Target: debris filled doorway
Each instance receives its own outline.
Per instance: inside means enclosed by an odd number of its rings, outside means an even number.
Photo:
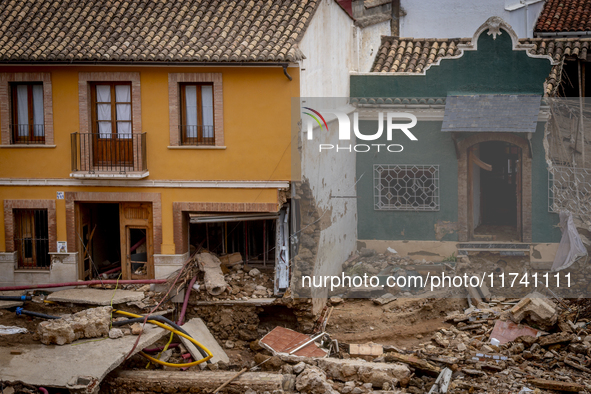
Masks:
[[[120,266],[121,257],[119,221],[119,203],[78,203],[78,214],[79,222],[77,234],[77,240],[79,244],[80,266],[80,279],[85,280],[93,278],[102,273]]]
[[[522,181],[521,164],[522,150],[518,147],[505,141],[489,141],[476,144],[469,148],[468,160],[469,180],[469,206],[471,229],[471,241],[482,241],[521,242],[522,238],[521,208],[522,198]]]
[[[211,252],[220,256],[236,253],[240,253],[244,262],[252,266],[274,267],[275,263],[276,228],[278,215],[237,215],[233,216],[210,214],[190,214],[190,244],[194,246],[200,245]]]
[[[113,203],[99,202],[83,203],[76,203],[77,220],[76,231],[76,239],[78,244],[79,262],[79,279],[86,280],[99,277],[104,274],[119,274],[122,279],[154,279],[153,249],[152,204],[131,202]]]

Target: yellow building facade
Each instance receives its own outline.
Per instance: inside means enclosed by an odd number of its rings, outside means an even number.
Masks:
[[[124,279],[163,278],[187,261],[191,243],[207,243],[191,232],[189,223],[204,217],[234,215],[231,222],[243,222],[236,215],[264,214],[259,219],[264,221],[277,215],[287,199],[290,179],[291,97],[299,97],[299,68],[262,64],[235,66],[146,66],[84,65],[0,66],[0,120],[2,139],[0,147],[0,198],[4,205],[0,217],[0,281],[1,285],[62,282],[89,279],[120,263]],[[248,257],[248,233],[228,246],[227,222],[216,234],[206,231],[205,236],[223,240],[222,252],[246,252],[239,244],[244,240]],[[210,121],[213,130],[187,130],[192,109],[201,123]],[[195,89],[204,91],[195,102]],[[43,120],[41,133],[38,126],[41,115]]]

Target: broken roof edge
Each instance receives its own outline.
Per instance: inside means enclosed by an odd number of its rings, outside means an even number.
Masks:
[[[360,28],[364,28],[372,26],[381,23],[392,20],[392,16],[387,14],[378,14],[372,15],[365,16],[355,19],[354,25]]]

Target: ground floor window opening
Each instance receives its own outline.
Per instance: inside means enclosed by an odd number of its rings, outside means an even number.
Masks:
[[[14,209],[14,243],[17,254],[17,269],[50,269],[49,243],[48,218],[48,213],[47,209]]]
[[[219,256],[230,255],[234,253],[240,253],[243,261],[251,266],[274,267],[276,254],[277,222],[276,218],[269,219],[241,220],[240,215],[225,221],[210,221],[200,214],[191,214],[190,235],[190,245],[194,248],[202,248]]]

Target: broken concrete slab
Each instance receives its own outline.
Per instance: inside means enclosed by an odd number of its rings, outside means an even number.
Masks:
[[[21,306],[23,305],[23,301],[10,301],[0,300],[0,309],[5,308],[9,308]],[[4,292],[0,292],[0,296],[21,296],[27,293],[24,291],[2,291]]]
[[[20,381],[27,384],[46,387],[64,388],[81,392],[93,393],[98,391],[98,386],[107,374],[121,364],[133,347],[137,337],[133,335],[114,340],[109,339],[99,340],[82,340],[63,346],[48,346],[41,344],[21,345],[22,354],[14,355],[10,353],[10,348],[0,346],[0,375],[4,381],[13,382]],[[134,350],[134,354],[151,345],[166,334],[167,330],[147,324],[145,330],[140,339],[138,345]]]
[[[215,363],[222,361],[225,363],[229,363],[229,358],[225,352],[212,335],[202,319],[198,318],[193,318],[182,326],[183,329],[187,331],[189,335],[209,350],[213,355],[211,362]],[[180,338],[182,342],[193,357],[194,360],[201,360],[203,357],[195,345],[187,339],[183,337]]]
[[[317,360],[318,367],[325,371],[329,379],[337,380],[345,382],[350,381],[361,381],[365,383],[371,383],[374,388],[381,388],[385,382],[391,382],[395,379],[398,381],[410,377],[410,370],[407,365],[399,363],[384,363],[368,362],[358,359],[345,359],[323,358]]]
[[[515,323],[519,323],[524,319],[541,328],[542,329],[547,330],[556,324],[557,319],[556,306],[548,299],[538,292],[534,291],[512,308],[510,309],[509,314],[511,318]]]
[[[395,296],[390,293],[385,293],[385,294],[377,298],[371,300],[377,305],[381,305],[382,306],[394,301],[397,299]]]
[[[66,302],[78,304],[100,305],[103,306],[132,302],[138,302],[145,298],[143,292],[139,292],[128,290],[116,289],[118,290],[107,290],[88,288],[80,288],[78,289],[70,289],[58,291],[51,294],[47,297],[47,300],[57,302]]]
[[[104,384],[108,385],[112,394],[120,394],[139,391],[178,392],[191,390],[192,393],[210,393],[228,380],[236,375],[236,371],[170,371],[148,370],[123,370],[118,372]],[[259,372],[246,372],[230,382],[228,386],[229,392],[245,392],[249,389],[259,392],[293,392],[295,385],[295,376],[290,374],[283,374]]]

